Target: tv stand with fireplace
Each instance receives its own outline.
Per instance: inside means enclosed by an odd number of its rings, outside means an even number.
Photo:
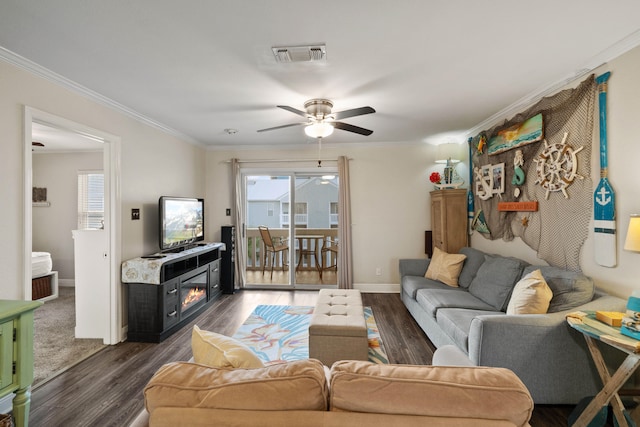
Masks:
[[[161,342],[203,311],[221,295],[220,278],[220,252],[226,249],[224,243],[209,243],[196,245],[177,252],[163,252],[126,261],[122,264],[122,282],[128,285],[128,341]]]

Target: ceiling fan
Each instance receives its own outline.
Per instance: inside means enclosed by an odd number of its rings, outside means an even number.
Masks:
[[[338,129],[367,136],[373,134],[372,130],[367,129],[338,121],[337,120],[366,114],[375,113],[374,109],[368,106],[332,113],[333,102],[327,99],[312,99],[304,103],[306,112],[289,106],[280,105],[276,106],[303,117],[307,118],[306,122],[293,123],[259,130],[257,132],[269,131],[283,128],[302,125],[305,126],[305,132],[308,136],[316,138],[322,138],[330,135],[334,129]]]

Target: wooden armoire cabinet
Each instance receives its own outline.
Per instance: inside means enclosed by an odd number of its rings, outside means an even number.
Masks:
[[[433,246],[447,253],[458,253],[461,248],[468,245],[467,214],[467,189],[448,189],[446,190],[438,190],[430,192],[431,200],[431,217]]]

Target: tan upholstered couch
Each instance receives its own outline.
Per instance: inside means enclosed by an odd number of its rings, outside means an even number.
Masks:
[[[144,390],[146,410],[135,422],[134,426],[198,426],[221,425],[248,426],[345,426],[373,425],[396,426],[468,426],[472,427],[527,426],[533,409],[533,402],[527,389],[511,371],[503,368],[392,365],[380,365],[362,361],[340,361],[335,363],[328,374],[321,363],[314,359],[310,359],[254,369],[220,369],[187,362],[176,362],[165,365],[155,374]]]

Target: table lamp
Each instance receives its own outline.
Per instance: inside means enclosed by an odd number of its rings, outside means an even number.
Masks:
[[[636,290],[632,292],[632,295],[628,298],[626,315],[622,321],[621,334],[640,340],[640,292]],[[625,250],[630,251],[640,252],[640,214],[631,214],[629,225],[625,241],[624,248]]]
[[[624,246],[624,250],[631,251],[640,252],[640,214],[631,214],[630,219],[629,225]]]
[[[454,170],[454,165],[460,162],[460,150],[461,144],[453,143],[445,143],[437,145],[437,156],[435,162],[438,163],[442,163],[446,164],[444,171],[444,184],[450,184],[453,182]]]

